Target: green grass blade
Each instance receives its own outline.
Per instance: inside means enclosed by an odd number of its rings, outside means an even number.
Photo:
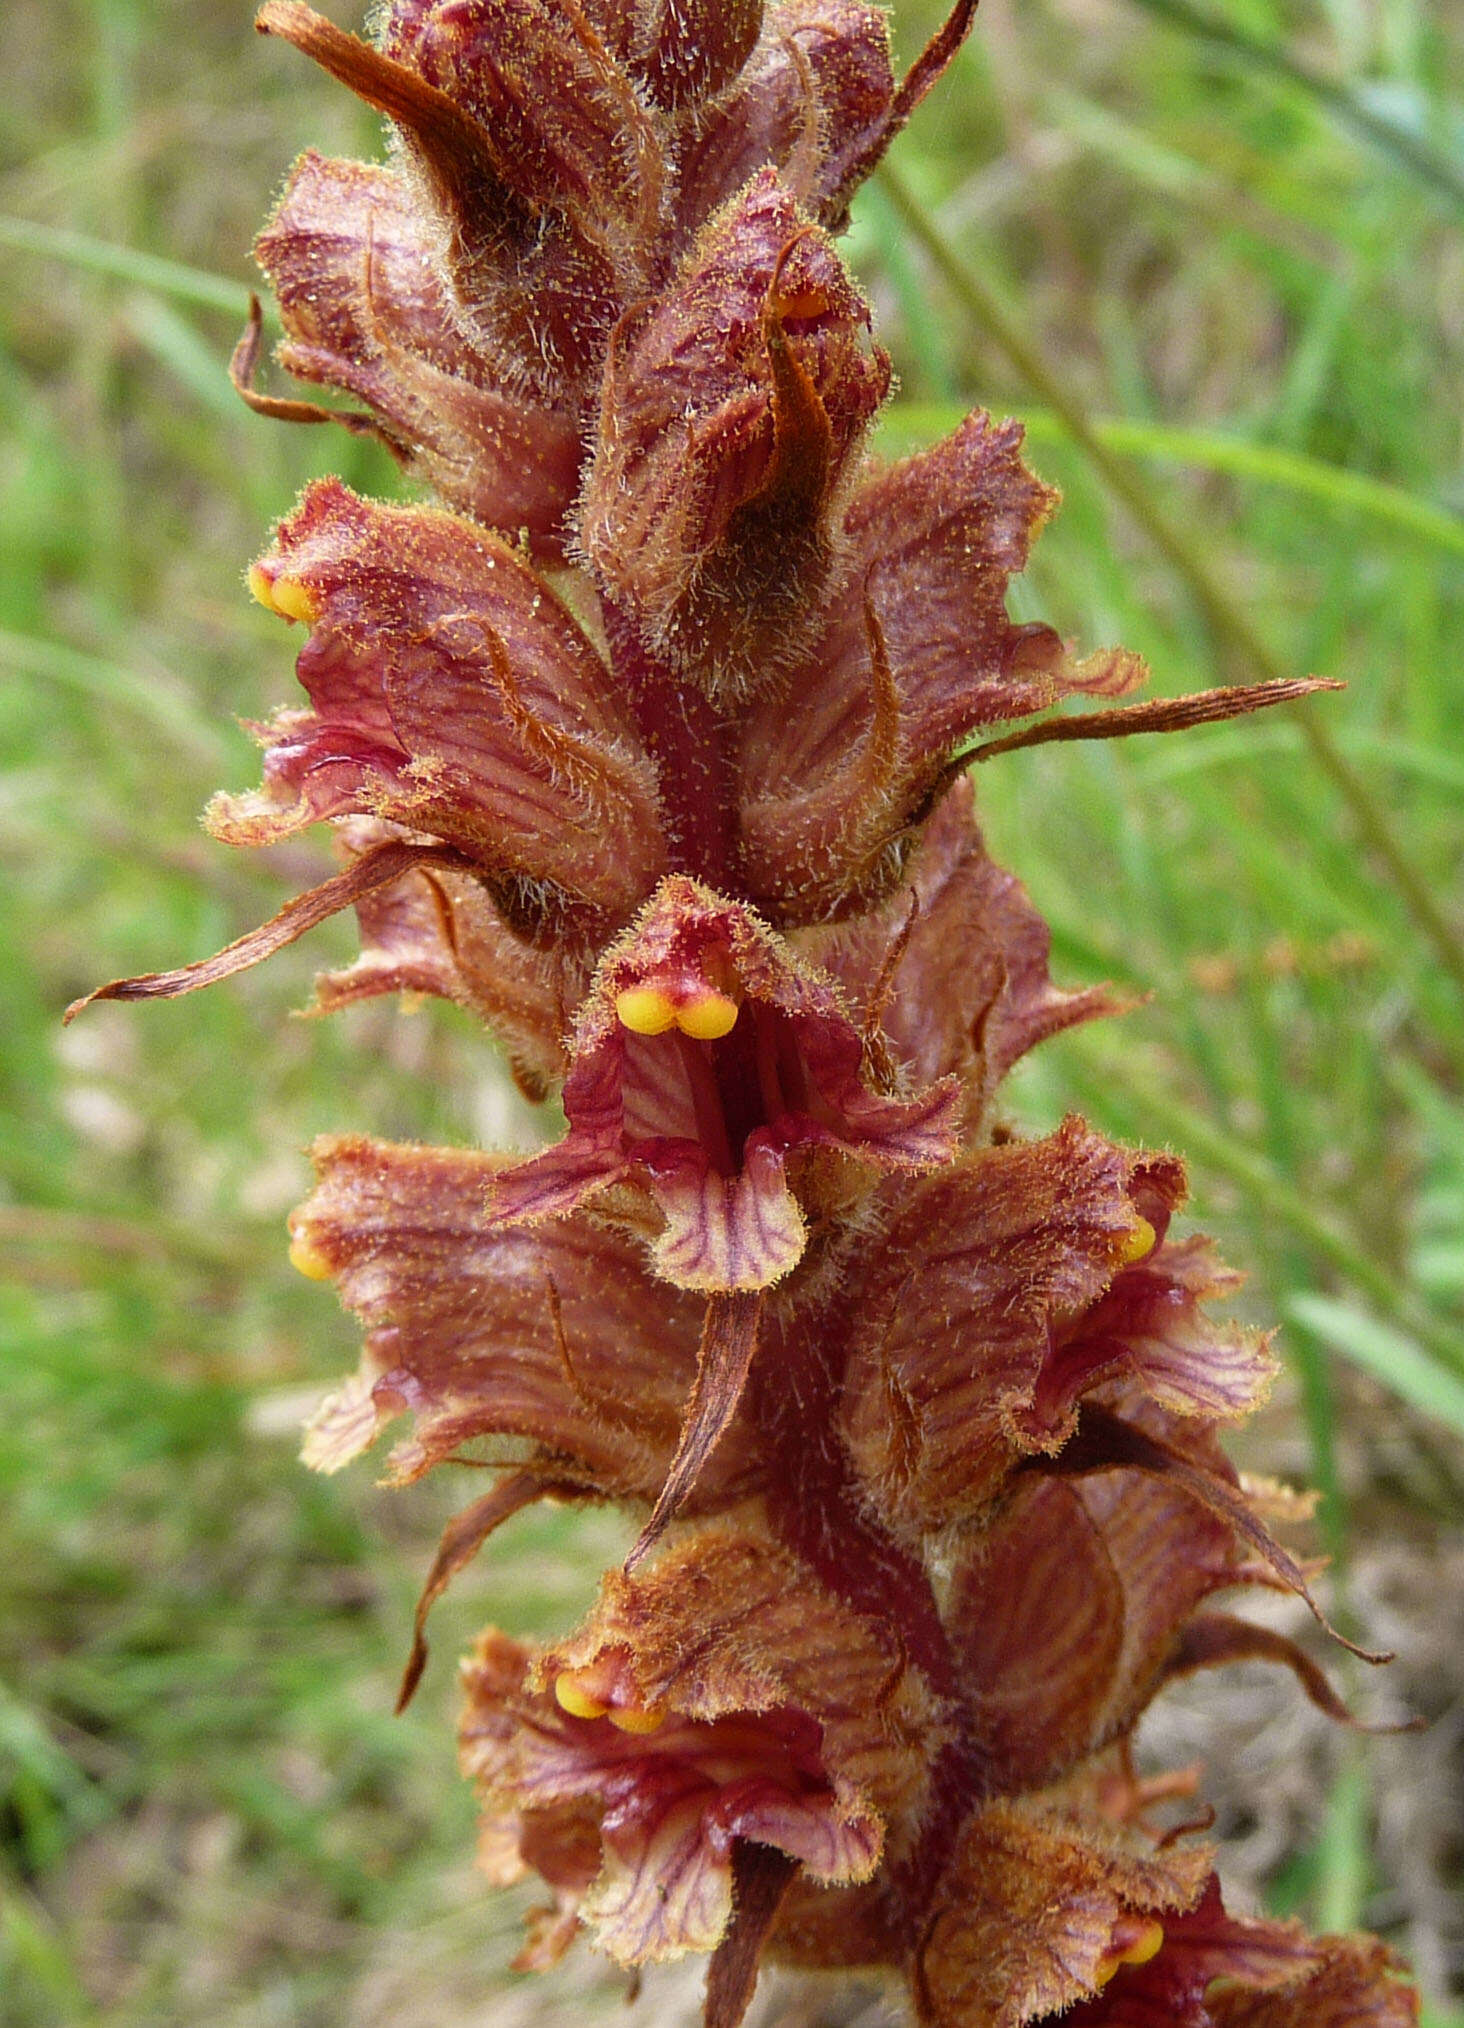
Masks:
[[[81,232],[0,213],[0,246],[52,260],[110,279],[133,283],[197,305],[245,317],[250,291],[246,284],[128,246],[116,244]]]
[[[121,707],[144,719],[173,745],[216,764],[227,749],[220,726],[197,706],[185,692],[125,666],[54,641],[0,630],[0,670],[65,687],[98,702]]]
[[[1131,0],[1134,5],[1190,35],[1234,55],[1248,67],[1281,78],[1298,87],[1351,132],[1402,167],[1433,192],[1464,212],[1464,174],[1457,164],[1409,128],[1374,108],[1345,86],[1313,68],[1279,43],[1263,40],[1193,4],[1193,0]]]
[[[1464,557],[1464,518],[1391,484],[1300,453],[1215,430],[1195,430],[1129,417],[1088,417],[1095,438],[1118,454],[1251,480],[1276,487],[1343,512],[1353,512],[1417,538],[1445,552]],[[953,430],[966,414],[964,406],[951,403],[896,403],[881,422],[881,443],[900,456]],[[1022,419],[1030,443],[1064,442],[1068,433],[1059,417],[1042,410],[1023,410]]]
[[[1380,1321],[1347,1302],[1323,1295],[1302,1293],[1290,1297],[1284,1306],[1287,1314],[1417,1410],[1446,1424],[1457,1434],[1464,1437],[1464,1378],[1424,1350],[1414,1338]]]
[[[1320,1931],[1344,1934],[1356,1930],[1362,1923],[1369,1882],[1371,1794],[1367,1767],[1354,1740],[1345,1745],[1343,1763],[1334,1778],[1318,1842],[1315,1918]]]

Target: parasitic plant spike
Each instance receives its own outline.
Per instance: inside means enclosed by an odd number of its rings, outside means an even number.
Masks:
[[[1383,1946],[1227,1914],[1201,1814],[1165,1824],[1194,1775],[1134,1777],[1133,1729],[1167,1682],[1243,1659],[1281,1664],[1329,1716],[1348,1718],[1324,1671],[1290,1641],[1211,1602],[1259,1583],[1314,1601],[1308,1568],[1270,1529],[1285,1503],[1240,1481],[1219,1437],[1263,1400],[1274,1369],[1267,1338],[1213,1316],[1237,1283],[1203,1238],[1174,1229],[1186,1192],[1179,1160],[1117,1146],[1075,1117],[1041,1140],[1014,1137],[995,1110],[1002,1079],[1030,1048],[1120,1003],[1052,981],[1047,927],[976,829],[969,767],[1030,744],[1193,728],[1332,686],[1301,680],[1120,705],[1147,672],[1119,648],[1077,658],[1049,625],[1013,621],[1005,599],[1057,497],[1023,465],[1020,426],[975,412],[939,444],[890,466],[865,448],[892,371],[833,239],[853,192],[959,49],[975,7],[961,0],[900,83],[883,14],[864,0],[389,0],[368,43],[294,0],[268,0],[257,26],[308,54],[391,122],[389,163],[300,158],[255,251],[281,306],[280,368],[351,406],[258,392],[258,304],[231,366],[238,393],[263,417],[374,433],[435,499],[388,506],[319,480],[283,519],[248,585],[296,634],[301,697],[260,728],[263,782],[210,805],[216,837],[261,846],[330,823],[342,869],[212,959],[102,987],[89,998],[168,997],[228,977],[354,905],[361,956],[317,982],[315,1013],[393,992],[455,1000],[495,1033],[524,1092],[563,1102],[561,1138],[527,1158],[338,1136],[315,1146],[316,1189],[291,1217],[291,1260],[361,1320],[362,1362],[310,1419],[305,1461],[334,1472],[397,1424],[389,1480],[475,1463],[494,1478],[447,1526],[423,1585],[399,1701],[422,1679],[431,1606],[491,1536],[536,1502],[616,1503],[640,1531],[580,1628],[539,1649],[487,1630],[464,1665],[460,1757],[482,1800],[489,1877],[545,1883],[518,1967],[552,1965],[582,1931],[623,1967],[704,1954],[707,2028],[738,2028],[764,1962],[883,1971],[925,2027],[1409,2028],[1417,2003]]]

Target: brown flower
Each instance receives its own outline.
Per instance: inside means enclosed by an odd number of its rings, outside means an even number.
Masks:
[[[580,509],[580,541],[609,599],[630,613],[644,642],[677,673],[720,699],[765,687],[817,624],[820,599],[835,559],[836,510],[863,433],[889,388],[889,360],[868,343],[869,312],[827,239],[804,217],[772,171],[763,171],[712,221],[671,287],[629,313],[617,327],[605,370],[599,431]]]
[[[498,1175],[491,1195],[494,1214],[507,1222],[548,1218],[616,1189],[604,1207],[647,1230],[655,1270],[680,1287],[717,1292],[760,1289],[797,1265],[815,1223],[848,1207],[881,1171],[927,1169],[951,1157],[958,1092],[950,1080],[908,1097],[877,1088],[860,1038],[832,982],[804,965],[752,912],[678,875],[664,882],[635,925],[606,953],[576,1024],[563,1098],[570,1131],[557,1146]]]
[[[294,1258],[309,1275],[336,1280],[343,1302],[360,1316],[367,1333],[360,1370],[316,1415],[307,1436],[306,1459],[319,1468],[336,1470],[372,1442],[386,1422],[408,1411],[416,1429],[391,1455],[392,1478],[405,1482],[487,1438],[521,1439],[546,1480],[574,1481],[604,1497],[655,1499],[666,1474],[695,1369],[702,1306],[644,1275],[632,1242],[574,1217],[534,1231],[489,1222],[483,1203],[503,1158],[399,1146],[349,1136],[316,1144],[317,1189],[291,1217]],[[749,1471],[749,1457],[725,1446],[704,1491],[713,1499]]]
[[[286,335],[278,354],[281,365],[298,379],[343,390],[369,406],[377,433],[413,474],[429,481],[447,504],[515,537],[526,529],[536,552],[554,561],[563,554],[565,515],[577,490],[581,448],[575,412],[525,393],[475,336],[455,303],[437,261],[435,235],[402,172],[305,153],[296,164],[278,209],[254,250],[277,295]],[[349,414],[249,394],[253,405],[288,418],[352,420]]]
[[[1123,1965],[1150,1957],[1162,1942],[1164,1923],[1197,1903],[1210,1869],[1205,1850],[1175,1846],[1164,1849],[1077,1806],[1060,1792],[987,1802],[971,1813],[939,1885],[915,1961],[914,1988],[918,2017],[935,2028],[1012,2028],[1065,2011],[1101,1990]]]
[[[1022,431],[977,413],[936,447],[865,479],[846,508],[839,537],[845,561],[837,590],[825,601],[818,634],[778,688],[746,715],[742,730],[740,791],[743,850],[750,890],[778,920],[813,921],[878,899],[899,867],[898,849],[946,779],[951,752],[979,726],[1037,713],[1072,692],[1118,695],[1144,680],[1142,661],[1116,650],[1073,664],[1051,627],[1013,624],[1005,612],[1005,593],[1057,497],[1026,470],[1018,454]]]
[[[855,1460],[886,1514],[920,1530],[983,1511],[1021,1457],[1058,1453],[1071,1436],[1080,1397],[1113,1376],[1132,1381],[1175,1412],[1210,1419],[1243,1415],[1268,1389],[1272,1368],[1261,1339],[1208,1324],[1196,1308],[1199,1297],[1230,1286],[1193,1243],[1156,1245],[1183,1193],[1182,1173],[1171,1158],[1135,1156],[1070,1121],[1049,1139],[988,1148],[909,1188],[852,1293],[853,1338],[842,1425]]]
[[[264,786],[253,795],[216,798],[207,820],[215,834],[237,843],[270,843],[322,818],[365,812],[429,834],[457,848],[507,893],[548,891],[623,920],[658,872],[663,853],[654,775],[599,652],[548,586],[499,538],[438,510],[378,506],[327,480],[312,485],[250,577],[257,595],[271,609],[310,628],[297,668],[313,709],[285,711],[259,733],[266,752]]]
[[[629,1964],[717,1947],[733,1926],[733,1881],[739,1846],[771,1847],[819,1883],[866,1880],[889,1847],[899,1848],[918,1817],[928,1776],[927,1751],[942,1732],[938,1709],[919,1673],[890,1663],[875,1629],[828,1594],[797,1561],[760,1533],[721,1527],[667,1549],[633,1577],[607,1576],[599,1604],[579,1633],[536,1661],[490,1634],[465,1669],[468,1704],[461,1731],[464,1766],[480,1787],[491,1821],[504,1818],[526,1862],[545,1813],[574,1812],[599,1826],[599,1869],[584,1885],[580,1913],[612,1956]]]
[[[1235,1919],[1224,1910],[1217,1881],[1211,1878],[1197,1906],[1165,1921],[1162,1948],[1142,1962],[1118,1967],[1102,1995],[1075,2008],[1065,2019],[1074,2028],[1412,2028],[1418,2017],[1418,1997],[1397,1979],[1397,1960],[1372,1938],[1306,1937],[1297,1924]]]

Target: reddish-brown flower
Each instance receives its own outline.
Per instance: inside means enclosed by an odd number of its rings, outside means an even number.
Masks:
[[[587,473],[580,517],[580,542],[606,593],[631,615],[647,645],[680,674],[718,697],[767,688],[817,625],[822,595],[837,559],[839,506],[863,433],[889,387],[889,360],[868,341],[870,314],[831,246],[770,171],[763,171],[708,227],[670,289],[634,308],[617,327],[606,364],[598,442]]]
[[[464,321],[436,258],[436,237],[402,171],[326,159],[310,151],[298,160],[272,223],[256,244],[256,256],[275,290],[287,334],[278,354],[281,365],[298,379],[339,389],[367,405],[376,432],[414,475],[428,481],[448,504],[515,537],[525,529],[537,553],[555,560],[563,549],[565,516],[577,488],[581,446],[574,412],[525,395]],[[249,394],[267,412],[312,419],[307,407]],[[321,410],[316,417],[349,419],[351,412]]]
[[[905,1098],[874,1074],[861,1038],[830,979],[803,965],[752,913],[680,876],[664,882],[632,929],[607,952],[576,1022],[564,1103],[571,1131],[557,1147],[499,1175],[489,1199],[495,1216],[511,1221],[552,1217],[614,1190],[609,1210],[648,1230],[656,1270],[681,1287],[721,1292],[763,1288],[795,1267],[814,1228],[851,1209],[879,1172],[930,1168],[952,1155],[958,1090],[950,1079]]]
[[[1039,712],[1072,692],[1118,695],[1144,680],[1144,665],[1134,656],[1111,650],[1074,665],[1051,627],[1010,622],[1004,596],[1057,497],[1026,470],[1018,454],[1022,431],[977,413],[934,449],[866,477],[845,509],[840,535],[844,556],[840,582],[819,613],[819,632],[779,686],[746,716],[739,758],[743,846],[750,889],[778,920],[816,921],[879,897],[899,865],[899,850],[944,778],[952,751],[978,727]]]
[[[868,1879],[887,1847],[907,1845],[928,1779],[927,1747],[943,1733],[939,1709],[918,1671],[891,1666],[874,1627],[842,1606],[784,1551],[762,1534],[723,1527],[666,1551],[633,1577],[609,1575],[599,1604],[580,1633],[534,1661],[497,1635],[487,1635],[465,1671],[468,1702],[462,1728],[463,1759],[487,1802],[493,1851],[510,1845],[554,1885],[582,1895],[581,1913],[612,1957],[633,1964],[716,1947],[730,1932],[739,1847],[779,1853],[814,1881],[835,1885]],[[530,1857],[573,1821],[578,1878]]]
[[[990,1147],[908,1191],[853,1291],[855,1324],[843,1425],[852,1454],[890,1519],[926,1531],[984,1509],[1019,1457],[1058,1453],[1074,1432],[1079,1399],[1107,1381],[1132,1383],[1175,1415],[1236,1419],[1265,1396],[1273,1367],[1256,1335],[1208,1324],[1197,1301],[1234,1286],[1199,1241],[1157,1245],[1183,1192],[1182,1171],[1170,1158],[1136,1157],[1070,1121],[1047,1141]]]
[[[550,1890],[520,1963],[550,1964],[583,1926],[622,1965],[706,1952],[708,2028],[737,2028],[766,1955],[800,1966],[876,1966],[903,1981],[924,2028],[1015,2028],[1059,2018],[1091,2028],[1407,2028],[1417,2009],[1381,1947],[1227,1916],[1206,1849],[1162,1814],[1193,1776],[1135,1781],[1128,1748],[1141,1714],[1169,1681],[1242,1658],[1280,1664],[1332,1716],[1346,1716],[1322,1669],[1285,1638],[1216,1606],[1215,1594],[1260,1581],[1313,1598],[1271,1501],[1241,1483],[1218,1438],[1269,1386],[1266,1340],[1209,1314],[1235,1285],[1202,1238],[1171,1230],[1185,1190],[1178,1160],[1117,1147],[1077,1119],[1027,1141],[997,1115],[1000,1081],[1026,1049],[1115,1002],[1053,985],[1041,917],[981,845],[964,766],[1024,742],[1193,726],[1301,694],[1292,683],[1057,716],[971,746],[980,730],[1133,688],[1143,668],[1120,649],[1076,660],[1049,626],[1013,622],[1005,600],[1056,497],[1022,465],[1019,427],[976,413],[933,449],[886,467],[863,449],[890,370],[829,233],[970,26],[966,0],[897,83],[882,12],[857,0],[390,0],[373,45],[292,0],[267,0],[258,25],[309,53],[393,124],[390,168],[302,157],[257,251],[281,303],[284,368],[365,406],[344,412],[254,391],[259,315],[235,354],[235,383],[266,414],[375,432],[443,505],[377,505],[330,480],[310,487],[250,576],[257,597],[308,631],[297,669],[308,702],[262,726],[263,786],[210,807],[216,835],[251,845],[334,824],[342,868],[209,960],[101,988],[110,997],[168,996],[229,975],[354,905],[362,955],[318,982],[316,1012],[390,992],[454,999],[493,1028],[527,1094],[563,1098],[564,1136],[526,1159],[336,1137],[316,1146],[317,1189],[291,1220],[296,1265],[335,1286],[365,1330],[362,1364],[311,1419],[306,1459],[334,1471],[404,1416],[387,1475],[488,1467],[427,1571],[402,1697],[421,1677],[431,1604],[492,1533],[536,1500],[620,1503],[641,1531],[580,1631],[539,1651],[488,1632],[466,1665],[462,1757],[484,1800],[483,1866],[499,1882],[534,1872]]]
[[[450,843],[502,885],[564,896],[622,919],[664,863],[655,777],[600,654],[571,613],[511,548],[494,536],[437,510],[380,507],[327,480],[312,486],[250,578],[265,605],[310,630],[297,667],[313,709],[283,711],[260,735],[266,751],[264,787],[254,795],[216,798],[209,827],[232,843],[269,843],[322,818],[368,812]]]

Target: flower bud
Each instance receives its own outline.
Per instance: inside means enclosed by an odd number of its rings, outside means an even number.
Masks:
[[[297,163],[275,216],[256,244],[256,256],[274,286],[287,334],[277,354],[283,368],[304,381],[340,388],[368,404],[389,447],[451,505],[514,537],[526,529],[536,549],[553,558],[563,551],[563,518],[577,488],[580,444],[574,417],[511,391],[512,371],[471,337],[438,264],[436,240],[407,180],[391,170],[329,160],[308,151]]]
[[[739,73],[756,44],[762,27],[763,0],[641,0],[641,19],[635,39],[634,69],[656,105],[675,111],[693,107],[724,90]]]
[[[820,600],[834,561],[838,511],[854,457],[889,384],[889,361],[868,342],[869,313],[825,236],[809,225],[776,177],[765,171],[713,222],[670,290],[628,315],[617,331],[606,368],[599,440],[585,482],[580,530],[583,547],[607,596],[632,617],[650,648],[684,678],[714,697],[736,697],[764,687],[818,623]]]

